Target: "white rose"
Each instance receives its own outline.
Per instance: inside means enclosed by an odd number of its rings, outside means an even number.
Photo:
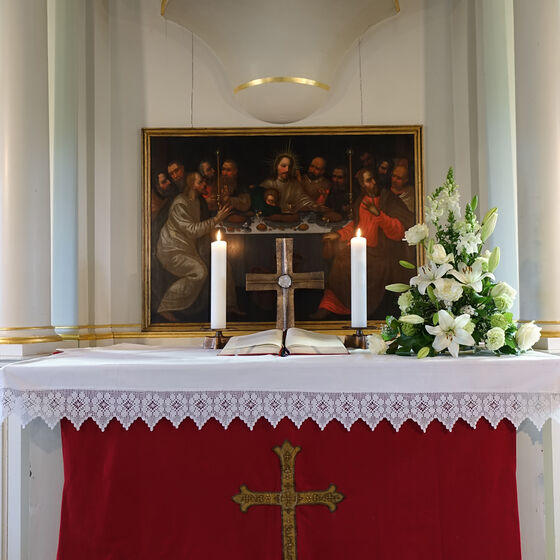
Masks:
[[[500,282],[495,285],[492,289],[490,293],[493,298],[504,295],[507,296],[513,300],[516,296],[517,293],[515,289],[505,282]]]
[[[491,351],[496,351],[500,349],[505,343],[505,333],[503,329],[499,327],[495,327],[488,330],[486,334],[486,347]]]
[[[436,264],[441,265],[449,262],[453,260],[453,256],[451,254],[447,254],[444,247],[440,244],[434,244],[432,249],[429,253],[428,258]]]
[[[439,278],[434,281],[435,289],[434,294],[438,300],[450,303],[459,300],[463,293],[463,288],[461,284],[453,279],[443,278]]]
[[[405,236],[403,241],[407,241],[408,245],[411,246],[416,245],[429,236],[429,232],[427,224],[416,224],[410,228],[405,232]]]
[[[541,328],[535,325],[533,320],[529,323],[525,323],[520,326],[517,331],[515,337],[520,350],[525,351],[531,348],[540,338],[540,334]]]
[[[368,348],[371,353],[375,355],[385,354],[387,349],[387,345],[384,339],[378,334],[372,334],[368,336]]]

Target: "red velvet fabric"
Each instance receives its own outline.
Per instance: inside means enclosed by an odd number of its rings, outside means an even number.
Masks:
[[[333,514],[323,505],[296,506],[298,559],[453,560],[521,560],[515,469],[515,428],[506,420],[495,429],[482,420],[475,430],[460,421],[450,433],[439,422],[433,422],[425,434],[409,420],[397,433],[386,421],[373,430],[357,422],[349,432],[334,420],[322,432],[313,421],[306,421],[299,430],[287,419],[274,428],[261,419],[252,431],[237,419],[226,430],[213,420],[200,430],[190,421],[183,422],[177,430],[164,420],[151,432],[141,420],[126,430],[113,420],[104,433],[90,420],[78,431],[67,421],[61,422],[65,474],[58,560],[183,560],[282,560],[281,509],[276,506],[253,506],[244,514],[232,499],[243,483],[252,491],[280,491],[280,461],[272,449],[287,440],[302,448],[295,460],[296,490],[324,490],[332,483],[345,497]]]

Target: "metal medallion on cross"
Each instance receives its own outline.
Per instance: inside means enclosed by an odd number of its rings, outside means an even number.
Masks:
[[[296,522],[296,506],[307,505],[324,505],[328,507],[330,512],[335,512],[338,503],[344,499],[344,495],[336,491],[336,486],[331,484],[326,490],[318,491],[295,491],[295,458],[301,447],[293,447],[289,441],[285,441],[282,446],[273,449],[280,459],[281,469],[281,492],[254,492],[248,489],[246,485],[240,486],[240,493],[232,497],[233,501],[239,504],[242,512],[246,512],[251,506],[260,505],[275,505],[281,507],[283,560],[297,560]]]
[[[295,326],[294,305],[294,290],[299,288],[324,289],[324,272],[294,273],[292,268],[293,252],[293,238],[276,238],[276,257],[277,271],[273,274],[246,273],[246,291],[265,291],[277,290],[277,309],[276,328],[284,330]]]

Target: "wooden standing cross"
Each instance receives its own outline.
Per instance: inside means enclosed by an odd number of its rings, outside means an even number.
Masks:
[[[275,274],[246,273],[246,291],[268,291],[277,290],[277,309],[276,328],[284,330],[295,326],[294,305],[294,290],[299,288],[318,289],[324,289],[324,276],[323,272],[294,273],[292,268],[293,252],[293,238],[276,238],[276,258],[277,270]]]
[[[251,506],[260,505],[273,505],[281,507],[283,560],[297,560],[296,524],[296,506],[307,505],[324,505],[328,507],[330,512],[335,512],[338,503],[344,499],[344,495],[336,491],[336,486],[331,484],[326,490],[295,491],[295,458],[301,447],[293,447],[289,441],[285,441],[281,447],[276,447],[272,450],[279,456],[281,465],[281,492],[254,492],[248,489],[246,485],[242,485],[239,493],[232,498],[235,503],[239,504],[242,512],[246,512]]]

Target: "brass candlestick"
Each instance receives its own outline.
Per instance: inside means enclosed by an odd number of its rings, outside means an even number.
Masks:
[[[356,332],[353,334],[345,336],[344,343],[345,347],[348,348],[367,349],[367,335],[365,335],[362,328],[356,328]],[[351,327],[345,327],[348,328],[353,328]]]
[[[229,337],[223,335],[221,330],[216,330],[214,336],[205,336],[203,343],[203,348],[208,349],[223,349],[229,338]]]

